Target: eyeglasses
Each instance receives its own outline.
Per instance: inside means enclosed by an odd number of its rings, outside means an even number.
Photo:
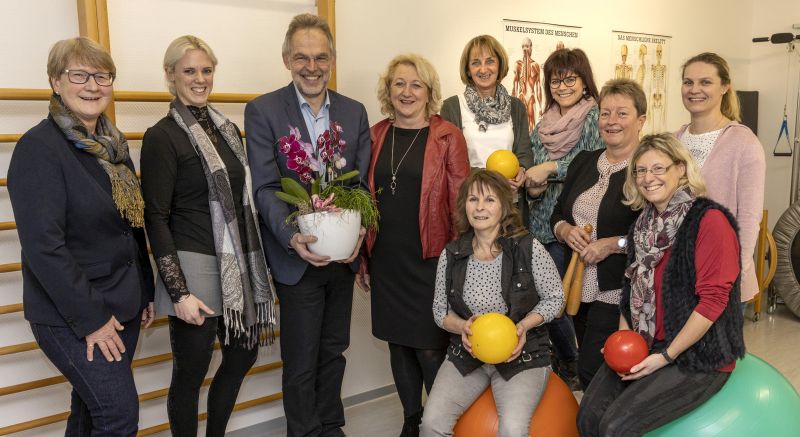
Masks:
[[[577,83],[578,76],[568,76],[561,79],[551,79],[549,83],[551,88],[558,88],[562,82],[566,87],[572,87]]]
[[[327,55],[320,55],[312,58],[307,56],[298,54],[292,58],[292,62],[297,66],[301,66],[302,67],[307,66],[311,63],[312,59],[316,65],[323,67],[327,66],[330,62],[330,57]]]
[[[101,72],[91,73],[81,70],[71,70],[67,69],[63,71],[67,76],[69,81],[74,84],[83,84],[87,83],[90,77],[94,77],[95,82],[100,86],[111,86],[115,78],[114,74],[109,72]]]
[[[666,174],[665,173],[677,163],[673,163],[667,166],[657,165],[654,166],[649,169],[645,168],[635,168],[633,171],[634,176],[638,179],[644,177],[649,172],[655,176]]]

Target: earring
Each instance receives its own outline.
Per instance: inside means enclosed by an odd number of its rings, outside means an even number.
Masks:
[[[589,93],[588,92],[587,88],[584,88],[582,92],[583,96],[585,96]]]

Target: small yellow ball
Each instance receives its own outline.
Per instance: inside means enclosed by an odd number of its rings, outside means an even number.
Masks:
[[[502,314],[496,313],[487,313],[476,318],[471,326],[472,335],[468,337],[472,347],[472,351],[476,358],[485,363],[494,364],[505,362],[511,355],[518,342],[517,332],[516,326],[510,318]]]
[[[487,160],[486,165],[486,170],[496,171],[508,179],[512,179],[517,176],[519,169],[519,161],[512,151],[508,150],[497,150],[490,155]]]

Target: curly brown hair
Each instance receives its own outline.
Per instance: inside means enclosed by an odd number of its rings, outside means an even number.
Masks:
[[[497,196],[501,206],[502,214],[498,238],[516,238],[524,235],[529,231],[523,226],[521,215],[513,201],[513,193],[506,178],[497,172],[484,169],[474,169],[462,184],[459,190],[457,198],[457,211],[455,215],[456,229],[461,236],[472,230],[466,211],[466,204],[472,187],[475,186],[478,193],[482,194],[487,191],[493,192]]]

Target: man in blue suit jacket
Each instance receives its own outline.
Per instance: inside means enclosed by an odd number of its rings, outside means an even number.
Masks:
[[[291,177],[299,181],[297,174],[287,168],[287,157],[278,151],[277,144],[280,137],[289,135],[290,126],[300,129],[302,141],[316,144],[316,139],[335,121],[343,127],[342,137],[347,145],[344,154],[346,164],[341,173],[358,169],[362,178],[367,174],[370,155],[369,127],[366,110],[362,104],[327,89],[330,72],[335,64],[335,49],[328,23],[315,15],[303,14],[294,17],[287,31],[283,46],[283,60],[293,79],[290,85],[252,100],[245,109],[245,129],[252,174],[255,203],[261,216],[261,232],[265,250],[275,281],[281,309],[281,353],[283,361],[283,399],[289,436],[343,436],[344,414],[341,399],[341,388],[345,367],[344,352],[349,345],[349,330],[356,263],[347,263],[355,259],[360,245],[346,263],[332,262],[309,251],[307,244],[315,241],[315,237],[300,234],[295,225],[286,223],[286,218],[294,209],[276,197],[275,192],[281,190],[280,177]]]

